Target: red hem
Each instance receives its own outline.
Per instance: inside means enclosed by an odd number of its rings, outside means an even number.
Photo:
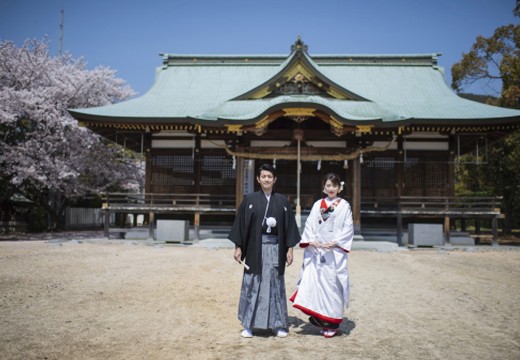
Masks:
[[[315,312],[302,306],[297,304],[293,304],[293,308],[294,307],[300,310],[306,314],[310,316],[313,316],[319,319],[330,323],[337,324],[341,324],[342,320],[343,319],[338,319],[327,317],[318,313]],[[290,301],[293,303],[298,291],[297,291],[291,296]]]

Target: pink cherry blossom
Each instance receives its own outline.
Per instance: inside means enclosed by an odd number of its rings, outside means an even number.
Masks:
[[[131,155],[119,146],[108,142],[88,129],[78,126],[77,121],[70,116],[67,109],[100,106],[124,100],[134,95],[134,91],[122,80],[115,77],[115,70],[104,67],[88,70],[83,59],[73,59],[69,53],[57,58],[49,55],[49,43],[45,40],[28,40],[18,49],[13,42],[5,41],[0,44],[0,204],[17,192],[38,203],[46,209],[53,220],[51,227],[59,226],[66,205],[85,196],[95,195],[105,191],[127,190],[139,191],[143,183],[144,175],[141,158],[136,154]]]

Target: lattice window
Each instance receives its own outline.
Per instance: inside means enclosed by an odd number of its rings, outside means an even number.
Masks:
[[[236,180],[236,171],[232,167],[233,165],[232,160],[229,156],[221,155],[204,155],[202,160],[201,173],[201,186],[214,187],[231,187],[234,191]],[[217,191],[221,192],[222,190]]]
[[[448,194],[448,190],[447,186],[448,180],[448,169],[449,165],[447,163],[438,161],[425,161],[425,159],[417,157],[408,157],[405,163],[405,195],[414,196],[443,196]]]
[[[193,186],[194,176],[193,160],[191,155],[184,155],[178,154],[176,155],[154,155],[152,158],[152,169],[151,184],[154,186],[173,186],[177,185],[186,186]]]
[[[425,186],[428,188],[445,188],[448,180],[448,164],[444,163],[426,163],[425,175]]]
[[[394,157],[377,157],[364,162],[362,173],[362,185],[383,188],[387,187],[391,188],[395,187],[396,179],[396,165]]]
[[[421,192],[424,187],[424,166],[420,162],[419,158],[408,157],[405,163],[405,177],[404,181],[406,189],[421,189]]]

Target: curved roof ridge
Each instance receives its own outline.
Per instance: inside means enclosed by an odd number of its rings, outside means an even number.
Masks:
[[[349,90],[338,84],[328,77],[319,69],[319,65],[308,55],[304,47],[295,49],[289,56],[279,67],[279,69],[276,73],[259,85],[244,93],[230,100],[245,100],[250,99],[261,92],[260,98],[265,96],[272,92],[280,82],[284,83],[290,80],[283,75],[291,72],[301,61],[303,67],[312,73],[320,80],[320,83],[325,83],[330,88],[334,89],[334,93],[341,95],[348,99],[354,100],[371,101]]]
[[[336,114],[341,119],[347,119],[357,121],[379,120],[386,121],[404,120],[405,118],[378,104],[368,101],[347,101],[313,95],[283,95],[277,97],[252,100],[231,100],[221,104],[220,105],[201,114],[193,116],[192,118],[208,120],[240,121],[260,118],[268,112],[272,112],[279,108],[289,108],[296,105],[299,107],[321,109],[326,109]]]
[[[189,122],[220,125],[226,121],[250,123],[257,120],[263,112],[294,106],[320,109],[336,114],[339,121],[366,123],[375,120],[388,125],[414,120],[419,123],[444,123],[452,125],[471,123],[479,124],[520,123],[520,110],[490,106],[463,99],[453,92],[447,84],[441,67],[436,64],[438,53],[423,54],[365,55],[310,55],[305,45],[298,39],[288,55],[198,55],[179,55],[163,54],[163,65],[156,68],[156,77],[150,89],[142,95],[119,103],[97,107],[68,110],[76,119],[102,123],[118,122],[137,123],[180,123]],[[300,94],[299,85],[309,88]]]

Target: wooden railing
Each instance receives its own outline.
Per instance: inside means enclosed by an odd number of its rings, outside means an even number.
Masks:
[[[500,211],[501,197],[424,197],[402,196],[400,197],[363,197],[361,203],[361,213],[367,216],[394,215],[401,214],[406,216],[421,215],[445,215],[453,217],[489,217],[495,215],[500,215]]]
[[[450,219],[465,218],[486,218],[492,220],[494,243],[498,239],[497,219],[502,217],[500,210],[501,197],[425,197],[403,196],[401,197],[362,197],[360,213],[362,217],[395,217],[397,221],[398,239],[399,244],[402,234],[402,218],[429,217],[443,219],[446,239],[449,240]],[[154,216],[158,213],[185,214],[194,214],[194,222],[195,236],[197,240],[201,214],[234,214],[236,210],[236,199],[234,195],[191,194],[123,193],[106,193],[103,197],[103,207],[105,211],[105,236],[109,237],[108,221],[110,213],[148,213],[150,238],[153,233]]]
[[[177,194],[137,193],[107,193],[103,195],[103,208],[118,212],[124,212],[147,211],[152,210],[156,212],[189,213],[202,212],[235,213],[235,195],[220,195],[200,194],[196,193],[190,194]]]
[[[195,193],[191,194],[182,194],[176,193],[168,194],[146,193],[107,193],[102,196],[103,202],[103,208],[105,213],[104,232],[106,239],[111,231],[109,227],[109,219],[111,213],[147,213],[149,217],[148,226],[148,238],[154,238],[154,219],[156,214],[164,213],[175,214],[192,214],[194,217],[194,234],[195,240],[199,240],[200,218],[200,214],[234,214],[236,210],[236,199],[234,195],[215,195]],[[126,229],[113,229],[112,231],[120,232]]]
[[[361,216],[370,217],[395,217],[397,222],[397,243],[402,246],[402,230],[403,218],[418,218],[425,217],[442,219],[444,223],[444,239],[449,243],[450,231],[450,223],[451,219],[490,219],[492,223],[492,234],[493,232],[492,245],[498,245],[498,219],[504,217],[500,209],[501,197],[423,197],[404,196],[400,197],[363,197],[361,203]]]

